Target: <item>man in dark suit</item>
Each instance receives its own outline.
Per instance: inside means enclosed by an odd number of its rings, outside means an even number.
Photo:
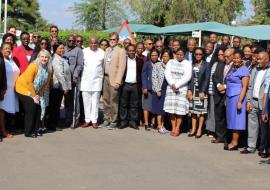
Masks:
[[[206,58],[206,62],[208,62],[210,66],[211,67],[216,61],[217,63],[217,52],[214,51],[214,44],[210,42],[208,42],[205,47]]]
[[[218,62],[215,73],[213,75],[213,84],[216,89],[216,92],[214,96],[215,110],[215,120],[216,128],[215,126],[217,138],[216,139],[211,141],[213,143],[225,143],[226,139],[226,109],[225,105],[226,93],[226,77],[232,65],[234,50],[233,48],[230,48],[225,51],[225,56],[224,54],[225,59],[225,63],[221,62]]]
[[[189,40],[188,38],[187,47],[187,51],[185,55],[185,59],[191,61],[192,63],[192,61],[194,50],[196,47],[197,43],[195,39],[194,38],[190,38]]]
[[[219,43],[218,45],[218,37],[216,33],[212,33],[211,35],[210,33],[210,41],[213,45],[214,46],[213,49],[214,54],[217,53],[218,49],[219,51],[220,45]]]
[[[123,84],[120,95],[119,115],[119,119],[120,121],[118,127],[120,129],[126,128],[129,125],[131,128],[138,129],[139,121],[139,109],[141,93],[141,76],[142,68],[144,61],[140,58],[136,56],[136,47],[133,45],[129,45],[127,48],[127,64],[123,79]]]

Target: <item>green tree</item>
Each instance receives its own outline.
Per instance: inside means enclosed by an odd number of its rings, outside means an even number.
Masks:
[[[76,15],[77,19],[75,22],[80,26],[84,27],[88,30],[99,30],[103,30],[109,27],[119,25],[126,17],[125,13],[124,12],[121,8],[121,6],[120,1],[116,0],[82,0],[81,2],[77,3],[75,2],[71,8],[70,6],[70,10]]]
[[[268,0],[253,0],[252,3],[254,4],[255,12],[255,16],[253,18],[253,22],[257,24],[270,24],[270,1]]]
[[[208,21],[217,21],[223,23],[229,24],[232,20],[236,18],[237,14],[241,13],[244,7],[243,0],[237,0],[239,1],[231,0],[155,0],[151,1],[143,0],[138,0],[135,2],[132,0],[127,0],[138,14],[139,13],[143,22],[150,23],[161,26],[173,24],[186,23]]]
[[[21,30],[30,31],[35,31],[37,27],[38,29],[42,29],[47,25],[47,21],[42,18],[39,11],[39,3],[35,0],[9,0],[8,3],[8,17],[7,22],[8,20],[8,27],[9,25],[13,25],[16,27]],[[2,0],[2,14],[4,11],[4,4]]]

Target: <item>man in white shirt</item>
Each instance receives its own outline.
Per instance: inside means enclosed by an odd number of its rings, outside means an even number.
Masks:
[[[268,135],[269,131],[269,121],[263,121],[261,117],[263,110],[263,100],[264,92],[269,88],[264,85],[264,83],[267,78],[267,72],[269,68],[269,56],[267,52],[261,52],[258,56],[258,66],[253,68],[251,72],[247,94],[247,100],[248,122],[248,146],[239,153],[243,154],[254,153],[256,150],[256,146],[259,130],[260,129],[261,138],[260,143],[260,150],[259,155],[263,158],[267,158],[269,154],[269,139]]]
[[[98,128],[97,119],[98,121],[98,113],[100,94],[102,89],[103,73],[103,65],[105,52],[102,49],[98,48],[98,39],[95,37],[90,37],[89,47],[84,49],[83,51],[84,57],[84,64],[82,76],[81,81],[81,88],[83,100],[85,117],[85,123],[81,126],[85,128],[89,126],[91,121],[92,123],[93,128]]]
[[[139,119],[139,109],[141,93],[141,77],[142,67],[144,62],[143,59],[135,56],[136,52],[136,47],[133,45],[129,45],[127,48],[127,63],[126,70],[124,76],[123,82],[124,82],[122,87],[120,96],[119,115],[119,121],[118,128],[121,129],[125,128],[129,125],[131,128],[138,129]]]

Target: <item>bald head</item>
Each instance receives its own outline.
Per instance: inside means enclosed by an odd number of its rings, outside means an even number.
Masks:
[[[155,47],[159,52],[160,54],[163,50],[163,42],[160,40],[158,40],[157,42],[156,40]]]
[[[189,52],[193,52],[195,48],[197,43],[195,39],[193,38],[189,38],[191,39],[188,39],[187,47]]]
[[[264,52],[260,52],[258,55],[257,62],[258,60],[258,66],[261,68],[267,67],[269,63],[269,54],[267,52],[263,51]]]
[[[98,46],[98,38],[94,36],[92,37],[90,37],[89,44],[89,46],[92,51],[96,51]]]
[[[234,48],[229,48],[225,51],[224,55],[226,64],[230,64],[233,60],[234,50]]]

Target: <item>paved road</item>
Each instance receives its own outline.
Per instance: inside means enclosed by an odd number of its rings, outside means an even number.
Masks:
[[[243,190],[270,190],[270,165],[262,165],[258,164],[260,160],[257,155],[241,155],[237,152],[227,152],[223,150],[222,145],[214,145],[209,143],[210,139],[205,136],[201,139],[188,138],[185,134],[178,138],[174,138],[167,135],[162,136],[154,132],[147,132],[143,130],[136,131],[131,129],[109,131],[104,129],[95,130],[91,128],[84,129],[80,128],[75,130],[67,129],[61,132],[52,133],[36,139],[27,139],[22,135],[17,136],[13,139],[0,143],[0,187],[4,190],[122,190],[174,190],[178,189],[189,190]]]

